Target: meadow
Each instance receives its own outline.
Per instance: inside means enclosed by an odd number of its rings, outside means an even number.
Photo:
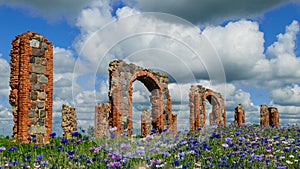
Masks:
[[[87,133],[83,130],[72,134],[72,139],[67,139],[59,137],[54,133],[51,134],[50,144],[45,145],[25,144],[14,142],[11,138],[3,137],[0,138],[0,168],[106,168],[197,168],[201,169],[206,168],[266,168],[289,169],[300,168],[300,126],[296,126],[278,127],[280,128],[267,127],[263,128],[257,125],[236,126],[230,125],[226,127],[213,126],[199,129],[195,131],[182,131],[173,136],[166,129],[162,134],[158,134],[153,131],[150,135],[145,138],[129,138],[124,136],[118,139],[115,138],[114,129],[110,130],[110,137],[98,139],[88,137]],[[31,138],[33,143],[35,138]]]

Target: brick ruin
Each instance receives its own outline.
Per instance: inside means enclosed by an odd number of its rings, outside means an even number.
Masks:
[[[25,143],[29,142],[30,137],[36,137],[36,143],[41,144],[49,142],[49,135],[52,131],[52,101],[53,79],[53,45],[48,39],[34,32],[27,32],[17,36],[12,42],[12,48],[10,54],[11,58],[10,63],[11,68],[10,77],[10,88],[11,86],[9,101],[12,106],[14,126],[13,129],[13,137]]]
[[[95,106],[95,116],[94,121],[95,119],[95,125],[94,130],[96,138],[97,137],[106,137],[108,136],[108,132],[109,128],[108,118],[111,108],[110,104],[99,104]]]
[[[168,86],[168,77],[164,74],[140,67],[136,65],[132,64],[128,64],[121,60],[117,60],[110,62],[108,70],[109,70],[109,104],[101,104],[96,107],[96,114],[95,125],[97,129],[95,134],[101,133],[105,133],[105,127],[111,128],[116,127],[117,129],[117,134],[127,133],[128,137],[132,135],[132,85],[135,80],[138,80],[143,83],[150,93],[151,93],[150,100],[152,106],[151,115],[151,122],[152,128],[158,132],[162,132],[166,128],[170,130],[170,132],[175,132],[178,130],[173,126],[174,122],[173,119],[176,120],[175,115],[172,114],[172,101],[169,93]],[[110,110],[103,108],[107,106]],[[102,124],[98,124],[99,121]],[[98,107],[102,107],[101,109]],[[108,123],[106,126],[106,122]]]
[[[277,108],[275,107],[269,107],[266,105],[261,105],[260,108],[260,125],[265,127],[266,126],[270,126],[279,127],[280,123],[279,125],[279,113]]]
[[[224,99],[222,98],[221,94],[215,92],[200,85],[194,86],[192,84],[189,95],[190,115],[190,130],[194,130],[205,126],[206,124],[206,101],[207,99],[212,106],[212,110],[209,114],[210,125],[226,125],[226,111]]]
[[[242,125],[246,123],[245,111],[244,110],[242,104],[240,104],[235,108],[234,117],[234,124],[237,125]]]
[[[150,132],[151,126],[151,114],[148,110],[144,110],[141,115],[141,133],[142,137],[146,137]]]
[[[61,125],[63,130],[63,136],[68,139],[72,138],[72,133],[77,131],[77,125],[76,112],[74,107],[63,104],[62,107],[62,121]]]

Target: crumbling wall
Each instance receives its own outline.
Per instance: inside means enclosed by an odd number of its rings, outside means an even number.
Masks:
[[[215,92],[200,85],[196,85],[198,86],[191,86],[190,93],[189,92],[190,120],[190,130],[194,130],[205,126],[206,124],[206,100],[210,101],[209,102],[212,106],[212,112],[209,113],[210,125],[226,125],[226,112],[224,99],[222,98],[221,94]]]
[[[151,93],[150,100],[152,107],[151,113],[153,129],[159,132],[162,132],[164,128],[168,128],[173,125],[172,110],[172,103],[168,88],[168,77],[164,74],[150,70],[137,66],[133,64],[128,64],[121,60],[112,61],[109,65],[109,102],[111,105],[111,110],[109,114],[109,128],[117,127],[117,132],[119,136],[122,133],[126,133],[130,136],[132,133],[132,85],[135,80],[141,81]]]
[[[109,124],[108,117],[111,109],[111,105],[109,103],[107,104],[99,104],[96,106],[95,107],[95,136],[96,138],[103,137],[108,137]]]
[[[269,121],[271,126],[278,127],[279,127],[280,123],[279,125],[279,113],[277,108],[275,107],[269,107],[268,109],[269,113],[269,117],[270,117]]]
[[[150,134],[151,124],[151,114],[148,110],[144,110],[142,113],[141,118],[141,133],[142,137],[145,137]]]
[[[264,126],[269,126],[269,125],[274,127],[278,127],[280,126],[279,119],[279,113],[277,108],[275,107],[269,107],[266,105],[261,105],[260,108],[260,114],[261,118],[260,121],[260,125],[266,127]]]
[[[63,130],[63,137],[64,137],[68,139],[72,138],[72,133],[77,131],[77,125],[76,112],[74,107],[67,105],[63,104],[62,107],[62,121],[61,125]]]
[[[260,108],[260,125],[263,126],[267,126],[271,123],[269,123],[269,118],[270,120],[269,115],[268,106],[266,105],[261,105]]]
[[[10,77],[10,85],[11,89],[9,99],[12,108],[14,119],[13,137],[20,140],[22,142],[29,142],[29,137],[36,137],[36,142],[39,144],[48,143],[50,138],[49,135],[52,131],[52,102],[53,80],[53,45],[48,39],[34,32],[27,32],[17,36],[12,42],[12,48],[10,54],[11,58],[10,63],[11,68]]]
[[[244,110],[242,104],[240,104],[235,108],[234,117],[234,124],[237,125],[242,125],[246,123],[245,111]]]

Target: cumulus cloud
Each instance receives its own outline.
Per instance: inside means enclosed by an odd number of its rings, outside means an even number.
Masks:
[[[240,20],[236,22],[230,22],[224,27],[220,26],[216,26],[208,27],[204,29],[203,34],[210,40],[212,44],[215,48],[221,59],[224,66],[227,81],[238,80],[253,78],[257,73],[255,69],[253,69],[253,65],[259,64],[259,60],[260,61],[265,58],[264,53],[264,43],[263,32],[260,31],[258,23],[253,21]]]
[[[39,15],[48,19],[53,20],[67,19],[71,21],[75,19],[82,8],[86,7],[86,5],[92,0],[78,0],[75,2],[72,0],[56,0],[48,1],[32,0],[28,1],[16,0],[0,0],[0,5],[6,5],[15,8],[19,8],[24,9],[29,13],[35,16]]]
[[[296,84],[292,85],[294,86],[288,86],[281,88],[276,89],[271,91],[270,97],[273,99],[274,104],[276,104],[284,106],[300,106],[299,99],[300,101],[300,87]]]
[[[263,0],[264,1],[258,0],[252,1],[242,0],[238,2],[234,0],[221,1],[215,0],[189,0],[183,1],[163,0],[165,1],[157,0],[138,0],[134,1],[130,0],[123,0],[127,5],[134,7],[143,11],[152,12],[160,12],[172,14],[181,17],[190,21],[194,23],[220,23],[226,20],[234,20],[244,18],[253,18],[262,15],[266,11],[272,9],[288,2],[300,2],[297,0],[291,0],[287,1],[283,0],[277,0],[273,1]]]

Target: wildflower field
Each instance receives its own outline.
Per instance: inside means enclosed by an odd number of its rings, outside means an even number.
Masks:
[[[73,139],[68,140],[57,136],[52,132],[50,144],[37,146],[33,143],[27,144],[15,143],[10,139],[4,137],[0,138],[0,168],[202,168],[279,168],[300,168],[300,126],[292,126],[276,128],[269,127],[263,128],[257,125],[243,126],[230,126],[224,127],[218,127],[214,126],[201,129],[192,132],[186,131],[180,132],[176,135],[171,135],[167,130],[160,134],[153,133],[145,138],[133,138],[121,137],[120,139],[112,138],[93,139],[88,137],[84,131],[73,133]],[[111,130],[111,137],[115,136]]]

